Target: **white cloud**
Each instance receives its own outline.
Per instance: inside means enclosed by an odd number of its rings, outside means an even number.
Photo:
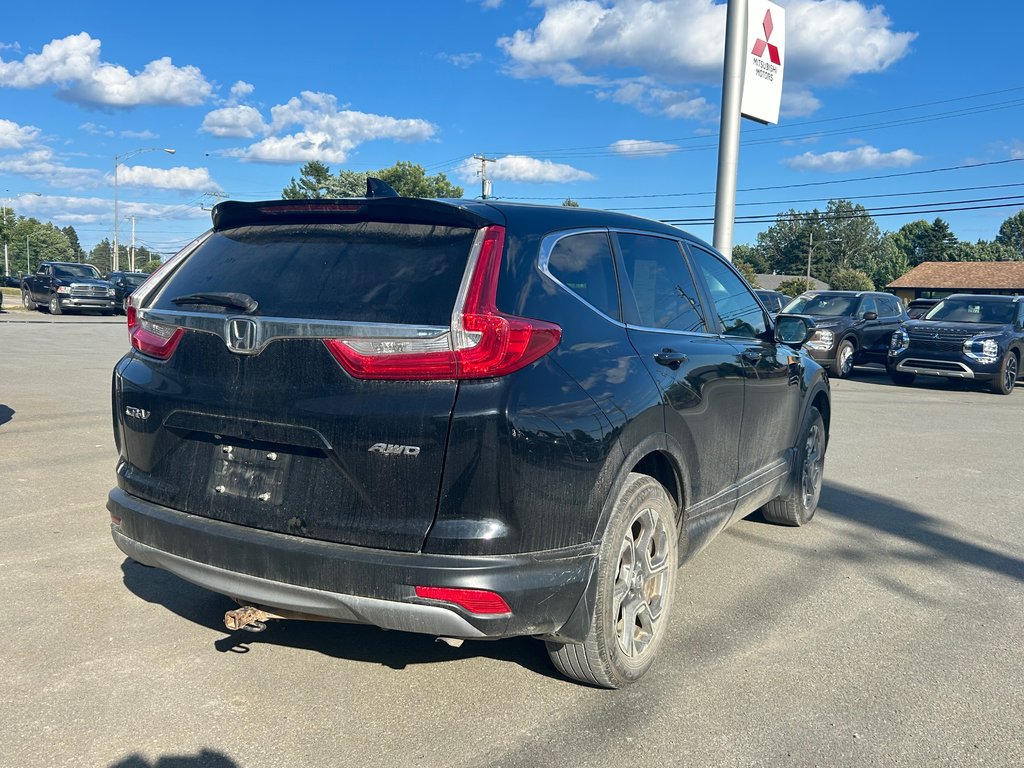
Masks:
[[[367,141],[384,139],[409,142],[424,141],[433,137],[438,129],[434,124],[422,119],[402,119],[338,108],[336,97],[330,94],[307,91],[285,103],[270,108],[270,121],[265,121],[256,108],[240,106],[215,110],[208,114],[203,124],[203,130],[218,136],[232,136],[251,138],[261,134],[265,137],[247,147],[226,150],[222,154],[247,161],[291,164],[313,160],[328,162],[345,162],[351,151]]]
[[[781,114],[787,118],[804,117],[811,115],[822,106],[822,102],[807,89],[799,86],[783,88],[781,107]]]
[[[36,142],[41,132],[37,127],[20,125],[10,120],[0,119],[0,149],[13,150],[23,149]]]
[[[64,196],[45,196],[39,197],[25,198],[25,203],[31,203],[31,209],[26,205],[18,205],[19,213],[24,208],[27,214],[51,221],[61,226],[99,225],[113,228],[113,212],[111,198]],[[142,219],[208,219],[209,213],[198,206],[184,206],[176,204],[139,203],[128,200],[122,200],[119,205],[119,214],[126,216],[135,216]]]
[[[714,114],[714,108],[702,97],[690,92],[682,92],[661,86],[647,77],[630,80],[620,81],[610,90],[599,90],[596,94],[599,99],[609,99],[617,103],[631,105],[644,114],[659,115],[680,119],[706,119]]]
[[[1015,140],[1007,147],[1011,159],[1024,159],[1024,143],[1020,140]]]
[[[921,160],[921,156],[904,147],[890,152],[882,152],[873,146],[865,145],[849,151],[835,151],[818,154],[809,152],[784,160],[785,165],[798,170],[815,170],[829,172],[845,172],[868,168],[882,168],[907,167]]]
[[[53,150],[47,147],[41,147],[30,150],[21,155],[0,159],[0,172],[44,181],[51,186],[64,186],[78,188],[95,186],[102,182],[103,177],[101,172],[93,169],[69,167],[57,158]]]
[[[190,168],[182,166],[166,169],[135,165],[130,166],[122,165],[118,168],[118,185],[173,190],[211,192],[220,192],[222,188],[211,179],[208,168]],[[112,174],[109,178],[112,184]]]
[[[262,116],[257,109],[249,106],[231,106],[211,111],[205,117],[201,126],[201,130],[218,137],[253,138],[262,133],[265,128]]]
[[[561,85],[598,85],[607,99],[611,88],[616,101],[675,117],[708,118],[712,110],[698,101],[698,94],[678,91],[678,86],[717,86],[721,83],[726,5],[709,0],[545,0],[542,4],[544,16],[534,29],[522,29],[497,41],[508,57],[507,72],[518,77],[546,77]],[[791,0],[786,5],[787,40],[784,54],[787,82],[802,92],[790,102],[795,115],[817,107],[808,87],[838,84],[857,74],[882,71],[907,54],[916,33],[895,32],[881,5],[868,8],[859,0]],[[659,82],[664,90],[680,94],[676,105],[659,105],[658,98],[643,94],[636,84],[655,91]],[[637,71],[641,74],[623,77],[623,70]]]
[[[199,105],[211,95],[212,87],[196,66],[176,67],[168,56],[149,62],[140,73],[132,74],[125,67],[100,61],[100,42],[84,32],[46,43],[39,54],[28,54],[20,61],[0,61],[0,86],[27,89],[52,84],[57,86],[59,98],[87,106],[129,108],[140,105]]]
[[[239,80],[234,84],[230,90],[228,101],[228,105],[234,105],[238,103],[244,98],[249,95],[255,90],[255,85]]]
[[[451,64],[457,67],[465,69],[481,61],[482,55],[476,51],[471,53],[451,54],[444,53],[438,54],[438,58]]]
[[[127,138],[140,139],[154,139],[158,137],[158,134],[148,130],[135,131],[133,130],[124,130],[120,132],[120,136]]]
[[[595,180],[594,175],[569,165],[518,155],[508,155],[488,164],[487,172],[490,179],[497,181],[526,182],[535,183],[556,182],[560,183]],[[454,172],[464,181],[471,182],[479,177],[479,162],[467,158]]]
[[[613,142],[609,149],[618,154],[631,157],[654,157],[669,154],[679,149],[678,145],[656,141],[628,139]]]

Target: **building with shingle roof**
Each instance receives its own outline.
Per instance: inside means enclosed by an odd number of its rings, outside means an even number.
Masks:
[[[885,287],[906,302],[916,298],[939,298],[956,293],[981,294],[1024,295],[1024,261],[1002,261],[998,262],[923,262]]]

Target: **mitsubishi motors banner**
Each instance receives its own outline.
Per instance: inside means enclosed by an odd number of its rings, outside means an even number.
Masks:
[[[785,10],[769,0],[748,0],[748,28],[741,110],[743,116],[761,123],[777,124],[781,99],[786,48],[785,43]]]

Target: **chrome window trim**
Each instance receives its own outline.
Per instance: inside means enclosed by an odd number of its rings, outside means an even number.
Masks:
[[[583,234],[629,234],[656,237],[681,244],[686,242],[684,238],[674,237],[666,234],[643,230],[613,227],[592,227],[568,230],[562,230],[546,235],[542,240],[537,265],[541,273],[565,290],[568,294],[605,320],[620,328],[651,332],[693,337],[714,338],[724,338],[721,334],[705,332],[695,332],[644,326],[624,323],[609,316],[575,292],[550,272],[549,264],[551,252],[556,244],[563,238]],[[621,283],[616,272],[617,288],[621,289]],[[681,257],[686,258],[685,252],[681,251]],[[611,252],[614,260],[614,251]]]

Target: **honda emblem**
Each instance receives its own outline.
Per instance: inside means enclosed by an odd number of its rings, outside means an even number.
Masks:
[[[249,354],[256,352],[258,343],[258,326],[256,320],[249,318],[232,318],[227,323],[226,343],[230,350],[238,353]]]

